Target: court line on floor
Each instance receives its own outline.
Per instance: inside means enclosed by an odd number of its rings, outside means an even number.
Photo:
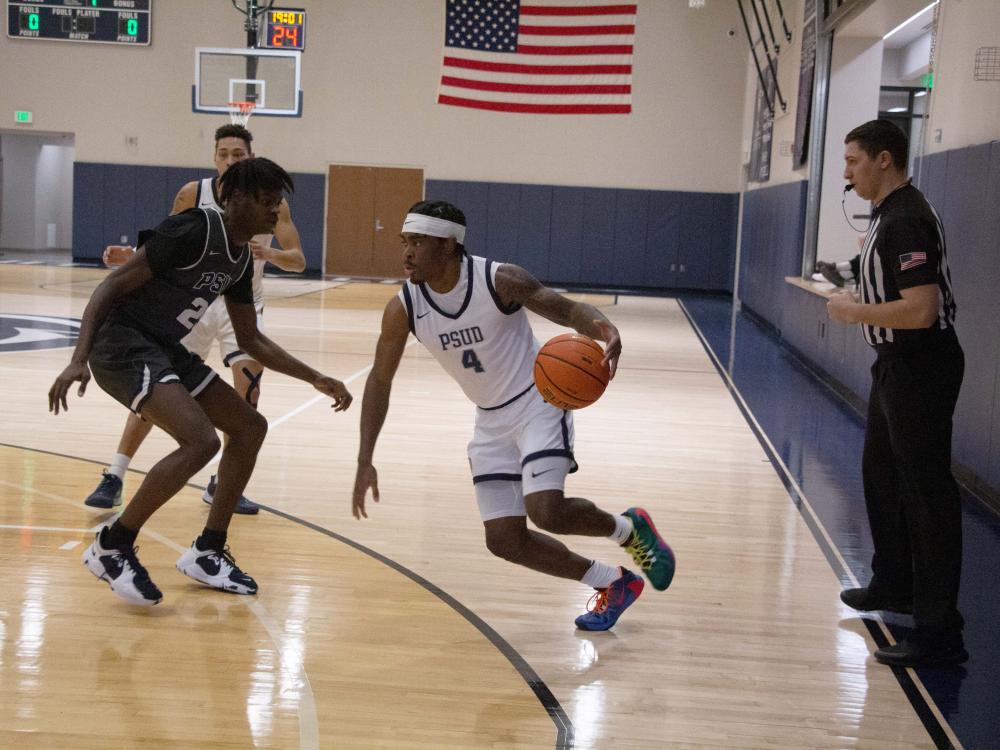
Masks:
[[[269,431],[300,414],[322,400],[329,400],[330,397],[324,394],[318,394],[285,414],[273,420],[269,420],[268,425]],[[342,381],[346,386],[369,372],[373,368],[373,363],[352,374]],[[214,466],[221,460],[222,449],[209,461],[208,466]],[[354,399],[353,405],[360,409],[361,403],[361,397]],[[405,345],[404,350],[416,343],[417,339],[412,339]]]
[[[319,750],[320,746],[319,737],[318,720],[314,692],[306,669],[300,660],[296,660],[298,664],[298,677],[303,685],[297,710],[300,741],[299,746],[301,750]],[[286,654],[291,651],[278,621],[255,596],[248,596],[238,600],[256,616],[281,655],[282,661],[286,660]],[[143,528],[141,533],[181,554],[188,549],[157,532]]]
[[[555,726],[557,735],[554,750],[570,750],[574,747],[575,729],[570,718],[548,686],[518,651],[487,623],[463,604],[428,580],[397,562],[351,539],[306,520],[269,506],[260,503],[261,509],[274,515],[298,524],[336,540],[368,556],[400,573],[445,603],[477,629],[512,665],[535,695]],[[101,462],[46,450],[15,445],[1,442],[0,447],[6,447],[101,465]],[[79,508],[80,503],[33,488],[24,487],[0,479],[0,484],[29,490]],[[141,533],[149,535],[156,540],[155,532],[143,529]],[[318,744],[310,746],[301,746],[303,750],[318,748]],[[89,531],[95,532],[102,525],[103,521]],[[147,473],[129,468],[132,473],[143,474]],[[205,488],[189,484],[185,485],[200,490]],[[300,728],[300,737],[304,736]]]
[[[332,538],[376,560],[408,578],[442,601],[476,628],[511,664],[535,694],[557,729],[556,750],[572,749],[575,734],[572,722],[550,689],[519,652],[485,621],[448,593],[412,570],[372,549],[338,533],[278,509],[262,505],[270,513]]]
[[[298,714],[300,750],[319,750],[320,746],[317,714],[314,695],[308,673],[303,664],[298,662],[298,676],[303,686],[301,693]],[[267,632],[279,654],[283,657],[289,650],[285,637],[277,621],[260,601],[253,597],[242,597],[238,601],[246,606],[255,616]],[[0,478],[0,485],[27,492],[70,506],[79,511],[80,507],[79,501],[45,491],[30,485],[13,483]],[[160,534],[144,527],[140,533],[181,554],[185,552],[187,548]],[[79,529],[58,529],[54,527],[36,527],[41,530],[58,530],[79,533],[95,533],[104,523],[100,523],[86,531]],[[65,454],[51,453],[51,455],[62,456]]]
[[[27,525],[11,524],[0,524],[0,529],[17,530],[43,531],[48,532],[62,532],[83,534],[96,532],[100,525],[90,529],[71,528],[63,527]],[[0,483],[16,488],[20,488],[17,485],[13,485],[1,479]]]
[[[678,304],[758,441],[761,445],[817,542],[835,571],[840,568],[839,575],[848,579],[855,587],[859,582],[814,510],[811,504],[743,397],[739,389],[719,360],[704,334],[682,301],[677,299]],[[949,747],[961,750],[962,744],[914,669],[892,667],[893,672],[919,718],[938,747]],[[876,634],[880,633],[887,644],[894,644],[895,640],[883,619],[875,614],[876,629],[869,618],[862,618],[877,644]]]

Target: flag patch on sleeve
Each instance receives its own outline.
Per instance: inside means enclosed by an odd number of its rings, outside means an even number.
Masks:
[[[923,264],[927,262],[927,256],[926,252],[911,252],[899,256],[900,270],[904,271]]]

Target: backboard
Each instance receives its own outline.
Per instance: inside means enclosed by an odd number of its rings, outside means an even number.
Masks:
[[[255,103],[254,116],[263,115],[301,117],[302,95],[300,83],[301,52],[288,50],[267,50],[243,48],[196,48],[195,53],[195,78],[192,90],[192,107],[195,112],[228,114],[230,101],[251,101]]]

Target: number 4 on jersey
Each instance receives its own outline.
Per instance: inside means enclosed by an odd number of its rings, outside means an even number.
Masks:
[[[480,373],[485,371],[480,361],[477,357],[474,350],[468,349],[463,351],[462,356],[462,363],[465,368],[472,368],[475,372]]]

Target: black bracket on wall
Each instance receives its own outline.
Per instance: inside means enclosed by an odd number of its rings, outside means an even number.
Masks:
[[[750,28],[744,7],[743,0],[737,0],[744,27],[753,57],[760,84],[765,96],[770,113],[774,117],[775,107],[775,99],[779,104],[783,112],[787,110],[787,103],[781,93],[777,78],[777,69],[776,60],[781,47],[776,41],[771,22],[766,6],[766,0],[748,0],[755,19],[758,35],[756,40]],[[758,56],[758,46],[762,47],[762,54],[766,62],[774,87],[774,98],[767,96],[768,91],[761,62]],[[786,40],[791,40],[791,34],[788,30],[780,4],[780,0],[778,7],[784,29]],[[772,41],[772,45],[768,43],[761,20],[761,12],[763,12]]]

